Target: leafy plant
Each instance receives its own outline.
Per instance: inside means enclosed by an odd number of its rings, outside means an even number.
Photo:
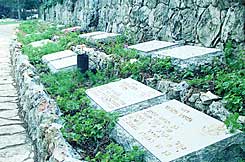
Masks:
[[[230,131],[232,133],[233,133],[238,129],[242,129],[242,124],[238,123],[238,119],[239,115],[238,113],[235,113],[231,115],[226,119],[226,121],[224,122]]]
[[[111,144],[107,146],[105,150],[96,154],[95,158],[91,159],[89,158],[85,159],[92,162],[140,162],[144,161],[143,159],[144,151],[140,150],[136,147],[133,147],[133,150],[126,152],[122,147],[117,144],[113,143],[111,143]]]

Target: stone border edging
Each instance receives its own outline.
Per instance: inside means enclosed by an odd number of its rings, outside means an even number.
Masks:
[[[21,49],[21,45],[15,40],[11,43],[10,50],[11,57],[11,61],[13,68],[13,72],[14,78],[16,82],[16,87],[18,91],[20,108],[19,112],[27,126],[27,130],[33,143],[37,150],[37,154],[36,152],[38,162],[83,162],[80,160],[76,160],[79,156],[68,143],[67,143],[62,135],[60,128],[63,126],[60,124],[60,111],[54,100],[49,97],[43,86],[40,82],[39,76],[34,72],[36,71],[35,67],[31,65],[28,59],[28,56],[22,54]]]

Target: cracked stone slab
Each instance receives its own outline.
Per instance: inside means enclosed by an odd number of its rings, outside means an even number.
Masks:
[[[6,148],[11,147],[17,145],[23,144],[27,142],[26,135],[25,133],[21,133],[23,134],[18,134],[10,135],[0,136],[0,142],[1,140],[0,146],[0,150]]]
[[[3,135],[9,135],[21,133],[25,132],[25,128],[21,125],[11,125],[9,126],[0,126],[0,136]]]
[[[3,103],[9,102],[12,103],[16,103],[18,101],[18,97],[8,97],[2,96],[4,97],[0,97],[0,104]]]
[[[0,128],[1,126],[5,126],[14,125],[23,124],[23,122],[19,120],[19,121],[10,120],[2,119],[0,117]]]
[[[18,109],[18,105],[15,103],[1,103],[0,106],[0,113],[1,111],[2,110],[11,110]],[[1,93],[1,92],[0,91],[0,93]]]
[[[0,116],[1,118],[16,119],[16,116],[18,116],[18,109],[9,109],[11,110],[1,111]]]
[[[9,96],[14,97],[18,95],[16,90],[12,89],[13,90],[0,90],[0,94],[1,92],[0,96],[2,96],[3,93],[4,95],[5,96]]]
[[[0,82],[0,91],[5,90],[16,90],[14,86],[12,85],[14,84],[1,84]]]
[[[130,46],[128,48],[137,50],[143,52],[147,53],[150,52],[163,49],[172,48],[178,46],[178,43],[167,42],[165,41],[152,40],[152,41],[145,42]]]
[[[34,162],[33,158],[34,157],[33,150],[33,149],[30,143],[26,143],[26,144],[19,145],[7,148],[6,149],[0,150],[0,162]]]

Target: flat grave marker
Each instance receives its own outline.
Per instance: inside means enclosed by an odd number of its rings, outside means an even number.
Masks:
[[[35,48],[44,46],[46,44],[50,43],[54,43],[54,42],[48,39],[44,39],[44,40],[33,42],[28,45],[31,45],[32,47],[36,47]]]
[[[72,69],[75,68],[76,68],[77,64],[77,56],[70,56],[72,57],[67,57],[62,59],[50,61],[48,64],[49,67],[52,73],[55,73],[59,71]]]
[[[145,42],[130,46],[128,47],[131,49],[135,49],[139,51],[147,53],[150,52],[162,49],[170,48],[178,46],[178,43],[167,42],[165,41],[152,40],[152,41]]]
[[[89,38],[93,36],[104,34],[107,32],[97,31],[95,32],[87,33],[79,35],[80,38]]]
[[[155,55],[162,57],[160,56],[170,56],[170,57],[179,59],[183,60],[192,58],[197,57],[201,57],[205,55],[210,55],[210,57],[217,55],[221,55],[222,53],[222,51],[218,49],[214,48],[209,48],[193,46],[185,45],[187,46],[182,46],[174,48],[163,50],[159,50],[161,51],[154,52],[154,56]]]
[[[42,58],[42,61],[45,63],[47,63],[51,61],[62,59],[66,58],[67,57],[76,56],[76,55],[73,51],[69,50],[64,50],[66,51],[62,51],[54,53],[53,53],[46,55],[45,54]]]
[[[125,135],[120,133],[119,137],[127,138],[129,135],[133,138],[151,154],[156,160],[148,160],[151,161],[159,161],[164,162],[176,160],[180,160],[188,159],[188,155],[195,152],[197,156],[201,156],[202,152],[198,152],[198,151],[211,145],[217,143],[234,135],[235,134],[230,134],[223,123],[211,117],[188,106],[176,100],[171,100],[158,105],[153,106],[143,110],[129,114],[119,118],[118,124],[123,128]],[[213,151],[220,152],[218,146],[216,150],[212,148],[206,151]],[[124,141],[126,144],[127,139],[122,139],[117,141]],[[222,147],[222,144],[217,145]],[[211,157],[212,152],[210,152]]]
[[[151,100],[157,100],[162,101],[158,98],[161,98],[163,94],[162,93],[147,86],[137,81],[130,78],[126,78],[128,79],[123,79],[119,81],[113,82],[100,86],[92,88],[87,90],[86,93],[95,103],[97,105],[101,108],[108,112],[115,112],[113,111],[120,112],[122,109],[123,113],[122,114],[128,113],[126,109],[130,106],[139,104],[145,101],[147,102]],[[134,109],[131,107],[130,110]]]

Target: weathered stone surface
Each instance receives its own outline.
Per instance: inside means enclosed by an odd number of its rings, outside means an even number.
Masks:
[[[3,162],[35,162],[34,159],[34,154],[30,152],[33,152],[33,148],[30,145],[26,144],[22,144],[14,147],[9,147],[5,149],[1,150],[0,151],[0,161]],[[25,151],[28,150],[29,150],[29,152]]]
[[[128,149],[134,145],[137,145],[146,150],[146,161],[187,161],[211,161],[215,159],[217,155],[224,154],[226,149],[232,147],[236,147],[237,144],[244,145],[244,134],[240,132],[231,135],[223,123],[182,103],[175,100],[171,100],[128,115],[119,118],[119,121],[117,126],[113,133],[114,139]],[[229,160],[233,160],[231,156]]]
[[[77,1],[73,4],[70,0],[64,0],[63,6],[59,4],[47,8],[42,11],[42,17],[53,22],[68,24],[79,24],[83,29],[88,30],[95,31],[97,30],[111,32],[118,32],[122,33],[126,31],[128,34],[138,42],[155,39],[167,41],[177,40],[192,44],[193,43],[201,44],[208,47],[220,46],[222,44],[227,42],[228,38],[234,40],[238,44],[243,44],[244,40],[243,26],[244,22],[243,16],[244,8],[244,2],[241,0],[178,0],[147,0],[106,1],[88,1],[84,2]]]
[[[175,48],[163,50],[155,52],[154,54],[161,56],[169,56],[174,58],[183,59],[181,60],[189,59],[195,57],[202,57],[204,55],[210,55],[210,57],[213,57],[217,55],[222,55],[222,51],[218,49],[211,48],[207,48],[194,46],[180,46]]]
[[[18,116],[18,109],[14,109],[10,110],[12,109],[8,110],[2,111],[1,110],[0,108],[1,113],[0,114],[0,118],[2,118],[12,120],[10,119],[15,120],[19,119],[20,121],[20,118]],[[18,117],[17,119],[15,118]]]
[[[60,128],[63,127],[55,122],[60,123],[59,118],[60,112],[56,104],[49,96],[44,90],[44,86],[40,84],[39,78],[35,72],[35,68],[29,63],[27,56],[22,55],[21,51],[19,50],[16,42],[13,42],[11,49],[12,60],[14,68],[14,76],[17,83],[16,85],[20,96],[19,101],[20,108],[19,109],[20,114],[23,118],[24,121],[27,126],[28,133],[36,148],[38,148],[35,158],[35,162],[77,162],[81,161],[74,158],[79,158],[79,157],[65,140],[62,135]],[[29,162],[33,161],[32,158],[25,158],[25,162]],[[4,126],[11,125],[18,125],[18,123],[11,121],[13,123]],[[6,122],[5,119],[0,119],[0,123]],[[21,158],[25,154],[21,154]],[[12,160],[11,156],[8,160]]]
[[[104,34],[107,32],[96,31],[96,32],[87,33],[79,35],[80,38],[91,38],[93,36]]]
[[[156,104],[164,101],[164,98],[162,97],[162,93],[151,88],[146,86],[143,84],[130,78],[126,78],[128,79],[123,79],[119,81],[115,82],[89,89],[85,93],[96,103],[97,107],[99,107],[103,109],[108,112],[117,112],[121,115],[124,115],[132,112],[137,110],[146,108],[148,106]]]
[[[10,65],[10,57],[9,48],[12,32],[17,25],[1,25],[0,28],[0,63],[1,61],[0,68],[0,162],[23,162],[28,159],[34,162],[34,150],[32,149],[31,142],[28,140],[26,131],[22,125],[23,123],[18,115],[18,107],[17,103],[18,101],[17,92],[14,86],[15,85],[12,76],[12,68]]]
[[[11,125],[7,126],[0,126],[0,136],[6,135],[5,136],[16,134],[23,133],[21,134],[25,133],[25,128],[21,125]]]
[[[200,98],[203,104],[209,104],[213,101],[215,100],[216,101],[222,98],[220,97],[216,95],[215,95],[209,91],[205,93],[203,93],[201,92]]]
[[[56,60],[64,59],[64,58],[72,56],[75,56],[75,53],[73,51],[69,50],[64,50],[66,51],[62,51],[46,55],[43,56],[42,59],[43,62],[46,63]]]
[[[244,14],[245,6],[244,5],[240,5],[233,7],[229,8],[229,9],[226,15],[223,26],[222,25],[221,38],[222,42],[226,42],[230,39],[235,41],[236,42],[242,42],[244,43],[240,45],[243,46],[244,44],[245,37],[244,30]]]
[[[33,47],[37,47],[35,48],[40,47],[41,47],[46,44],[51,43],[52,43],[54,42],[48,39],[46,39],[44,40],[38,41],[30,43],[30,45]]]
[[[64,70],[68,70],[76,68],[77,64],[77,56],[69,56],[71,57],[66,57],[58,60],[54,60],[48,63],[48,67],[49,67],[52,73],[56,73],[56,72]]]
[[[131,49],[135,49],[139,51],[146,52],[146,53],[154,51],[168,48],[173,47],[179,45],[176,43],[174,43],[162,41],[152,40],[154,41],[143,42],[145,43],[141,43],[134,45],[128,47]]]
[[[212,47],[216,45],[219,40],[218,39],[220,38],[221,22],[221,13],[219,9],[214,7],[211,4],[204,12],[198,24],[197,29],[197,35],[199,39],[199,40],[204,46],[208,47]]]

